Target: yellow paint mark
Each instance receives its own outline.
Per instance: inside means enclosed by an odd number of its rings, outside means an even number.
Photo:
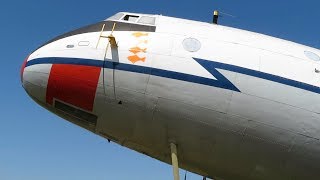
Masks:
[[[138,38],[144,36],[148,36],[148,33],[136,32],[134,33],[132,33],[132,35]]]
[[[142,58],[136,55],[132,55],[134,56],[129,56],[128,58],[129,62],[130,60],[133,64],[139,61],[145,62],[146,58],[147,57],[142,57]]]
[[[129,50],[129,51],[133,53],[134,54],[136,54],[140,52],[146,53],[147,48],[142,49],[139,47],[134,47]]]

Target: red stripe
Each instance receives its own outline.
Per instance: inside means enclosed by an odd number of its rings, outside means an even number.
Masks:
[[[20,76],[22,82],[23,80],[23,75],[25,67],[26,67],[27,61],[29,57],[27,57],[24,61],[21,67],[20,72]]]
[[[93,110],[94,101],[97,87],[101,70],[101,68],[97,67],[77,65],[53,64],[51,70],[48,82],[46,98],[47,103],[53,105],[53,99],[55,98],[62,101],[83,109],[89,111]]]

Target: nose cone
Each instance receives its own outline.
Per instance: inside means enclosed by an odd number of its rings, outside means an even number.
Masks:
[[[43,65],[43,64],[28,66],[29,62],[32,61],[27,58],[23,63],[21,67],[20,75],[21,77],[21,81],[22,85],[30,97],[38,102],[42,102],[43,103],[45,102],[46,90],[49,74],[48,75],[51,66],[49,65]]]
[[[20,76],[22,84],[23,86],[23,76],[24,70],[26,66],[28,58],[28,56],[23,62],[22,67],[21,65]]]

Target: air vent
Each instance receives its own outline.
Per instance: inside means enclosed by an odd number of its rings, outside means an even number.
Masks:
[[[97,116],[87,112],[81,110],[68,105],[59,101],[55,101],[55,108],[65,113],[70,116],[74,117],[73,119],[75,118],[83,123],[85,123],[90,125],[94,125],[95,126],[97,122]]]

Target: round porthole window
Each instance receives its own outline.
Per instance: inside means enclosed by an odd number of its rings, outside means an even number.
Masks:
[[[196,52],[197,51],[201,48],[201,44],[200,41],[194,38],[188,38],[184,39],[182,43],[183,47],[186,51],[192,52]]]
[[[309,51],[305,51],[304,53],[306,56],[307,57],[312,60],[315,61],[320,61],[320,59],[319,55],[318,55],[314,53]]]

